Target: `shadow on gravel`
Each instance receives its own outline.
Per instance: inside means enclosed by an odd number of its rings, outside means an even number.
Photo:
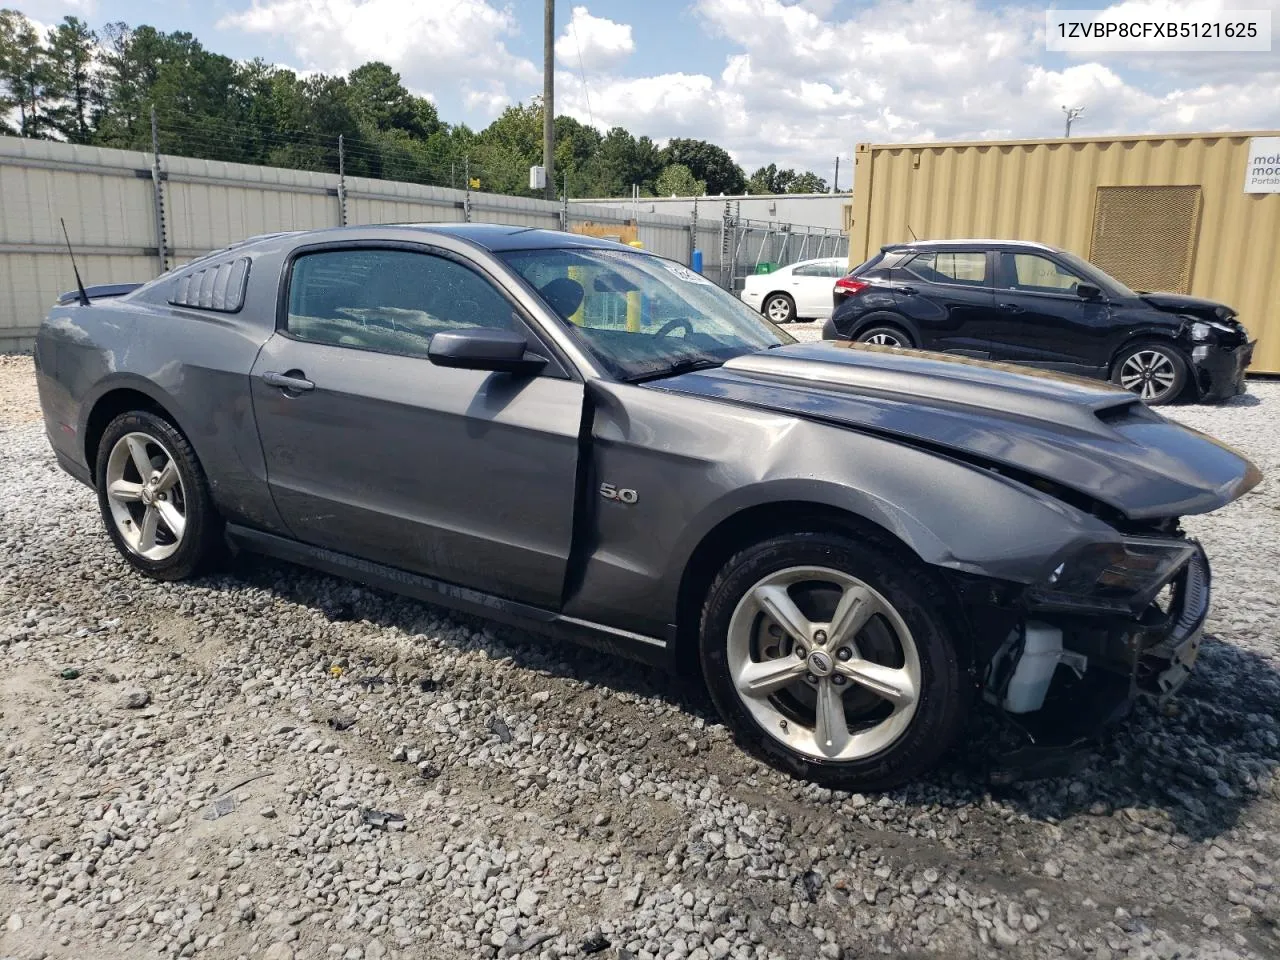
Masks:
[[[1072,775],[994,786],[988,776],[993,763],[1007,751],[1027,744],[989,710],[978,710],[967,734],[935,774],[890,793],[892,801],[924,807],[967,808],[993,795],[1039,821],[1060,821],[1076,815],[1108,816],[1122,809],[1146,826],[1173,831],[1197,840],[1214,837],[1235,827],[1244,808],[1261,795],[1280,795],[1280,669],[1258,655],[1208,635],[1195,674],[1178,697],[1163,706],[1141,698],[1131,713],[1089,750],[1080,770]],[[457,650],[480,650],[517,668],[663,701],[708,724],[720,721],[700,681],[593,651],[269,559],[245,555],[230,582],[247,583],[293,603],[315,608],[334,622],[363,621],[412,633],[430,633]],[[432,674],[429,650],[416,659],[424,675]],[[352,650],[326,650],[317,642],[317,656],[351,655]],[[229,581],[221,578],[204,581],[213,588]],[[447,688],[448,677],[433,677]]]
[[[1131,713],[1087,751],[1077,773],[997,787],[989,784],[988,767],[1005,749],[1022,745],[990,711],[976,718],[969,736],[934,777],[896,792],[897,799],[959,806],[977,802],[988,792],[1037,820],[1058,821],[1078,815],[1108,816],[1122,809],[1145,826],[1173,830],[1194,840],[1210,839],[1236,827],[1245,808],[1262,796],[1280,796],[1280,669],[1259,655],[1207,635],[1194,676],[1176,698],[1161,706],[1147,697],[1137,700]]]

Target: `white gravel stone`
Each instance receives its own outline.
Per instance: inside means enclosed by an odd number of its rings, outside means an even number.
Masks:
[[[653,671],[286,565],[245,556],[230,570],[189,583],[156,583],[132,574],[106,542],[92,494],[58,470],[34,411],[29,360],[0,364],[27,376],[0,405],[0,757],[0,957],[190,955],[200,959],[598,957],[772,960],[891,955],[1131,958],[1259,958],[1280,956],[1280,718],[1280,384],[1254,383],[1249,396],[1220,407],[1178,406],[1167,414],[1243,448],[1267,475],[1255,493],[1219,513],[1184,521],[1213,559],[1215,601],[1195,678],[1165,709],[1142,702],[1076,776],[990,790],[978,763],[998,735],[985,720],[939,774],[885,796],[842,795],[793,781],[745,756],[703,702]],[[361,822],[362,809],[403,814],[404,831],[378,830]],[[148,691],[146,714],[124,713],[116,706],[130,686]],[[225,816],[204,818],[228,794],[236,800]],[[358,721],[336,730],[333,716]]]

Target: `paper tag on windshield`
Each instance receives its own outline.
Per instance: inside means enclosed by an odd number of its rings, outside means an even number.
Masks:
[[[687,282],[709,285],[714,285],[703,276],[680,264],[674,262],[663,260],[659,260],[663,267],[678,278]]]

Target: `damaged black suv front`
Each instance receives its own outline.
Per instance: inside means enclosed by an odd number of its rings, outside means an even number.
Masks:
[[[1163,314],[1171,314],[1181,319],[1176,341],[1189,362],[1192,385],[1200,399],[1209,402],[1224,400],[1245,392],[1245,374],[1252,360],[1256,341],[1250,339],[1248,332],[1231,307],[1207,299],[1171,293],[1144,293],[1139,296],[1143,304]]]

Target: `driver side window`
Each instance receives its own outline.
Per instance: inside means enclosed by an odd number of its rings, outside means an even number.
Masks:
[[[505,329],[523,333],[509,302],[486,278],[458,262],[436,255],[396,249],[358,248],[301,254],[292,265],[288,296],[287,332],[298,339],[404,356],[426,357],[430,340],[436,332],[473,327]]]

